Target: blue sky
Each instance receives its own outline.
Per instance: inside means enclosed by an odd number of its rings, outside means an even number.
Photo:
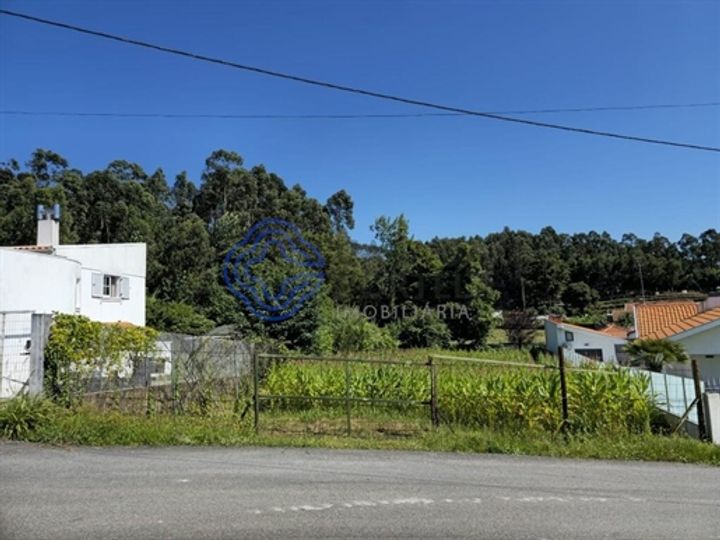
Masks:
[[[328,120],[131,119],[0,116],[0,160],[14,158],[24,161],[37,146],[56,150],[82,171],[102,168],[114,158],[135,161],[149,171],[162,166],[170,179],[183,169],[197,182],[209,152],[222,147],[240,152],[248,166],[260,163],[322,200],[344,187],[355,199],[357,226],[352,236],[364,242],[372,238],[368,228],[376,216],[406,214],[416,238],[485,234],[508,227],[536,232],[548,224],[562,232],[605,230],[617,237],[628,231],[646,237],[657,231],[676,241],[683,232],[698,234],[709,227],[720,228],[720,154],[625,142],[509,124],[474,117]],[[413,98],[489,111],[720,101],[720,2],[382,2],[378,1],[212,2],[50,2],[1,0],[1,7],[262,67]],[[2,16],[0,20],[0,109],[47,111],[270,114],[411,113],[425,110],[288,82],[110,42]],[[720,107],[709,108],[531,115],[526,118],[720,147]]]

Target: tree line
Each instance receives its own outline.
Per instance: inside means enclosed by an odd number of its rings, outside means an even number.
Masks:
[[[60,228],[61,243],[145,242],[148,247],[147,273],[148,323],[159,329],[199,333],[220,325],[232,325],[242,334],[271,339],[300,349],[343,348],[339,335],[384,347],[392,339],[404,346],[481,346],[494,323],[494,310],[551,312],[581,315],[593,310],[600,300],[639,296],[643,287],[647,295],[677,291],[711,292],[720,285],[720,233],[712,228],[697,236],[686,234],[676,243],[658,234],[647,240],[628,233],[618,241],[603,231],[564,235],[547,226],[536,234],[508,229],[485,236],[416,240],[405,216],[379,217],[372,226],[375,240],[372,244],[353,243],[349,232],[355,227],[352,196],[342,189],[323,202],[309,196],[300,185],[290,185],[262,165],[246,167],[239,153],[217,149],[207,159],[198,182],[182,172],[170,181],[161,168],[149,173],[135,163],[116,159],[104,169],[85,173],[69,165],[66,159],[54,152],[38,148],[24,165],[13,159],[0,164],[0,245],[26,245],[35,243],[35,206],[59,203],[63,210]],[[225,288],[220,275],[223,257],[255,222],[272,216],[294,223],[324,256],[326,281],[322,291],[294,318],[276,324],[259,321]]]

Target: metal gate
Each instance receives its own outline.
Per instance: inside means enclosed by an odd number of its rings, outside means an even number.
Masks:
[[[11,398],[27,390],[31,375],[31,341],[32,311],[7,311],[0,313],[0,399]]]

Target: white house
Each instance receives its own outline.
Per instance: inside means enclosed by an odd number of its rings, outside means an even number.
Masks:
[[[622,346],[633,339],[665,339],[680,343],[691,358],[697,360],[702,379],[714,386],[720,385],[720,295],[711,295],[703,302],[682,301],[672,302],[654,302],[626,305],[626,311],[633,314],[634,327],[628,331],[612,324],[600,330],[594,330],[570,324],[559,318],[550,317],[545,324],[546,346],[553,354],[560,347],[590,358],[607,362],[620,362],[623,358]],[[686,364],[669,365],[666,372],[686,376],[690,376],[690,366]]]
[[[15,394],[19,382],[27,379],[31,313],[55,313],[82,314],[99,322],[127,322],[142,327],[145,323],[146,244],[142,243],[67,245],[59,244],[60,208],[56,205],[50,212],[38,206],[37,242],[35,246],[0,247],[0,398]]]
[[[557,353],[558,348],[562,347],[566,352],[575,353],[583,357],[602,362],[617,363],[622,357],[622,348],[627,342],[627,329],[615,325],[611,325],[599,330],[592,329],[564,322],[560,318],[550,317],[545,322],[546,348],[553,353]]]

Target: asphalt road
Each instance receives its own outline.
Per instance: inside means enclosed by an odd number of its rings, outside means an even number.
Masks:
[[[609,462],[501,456],[406,452],[283,449],[161,448],[61,449],[15,443],[0,443],[0,539],[165,538],[193,539],[268,538],[439,538],[462,537],[547,539],[608,538],[720,538],[720,468],[659,463]]]

